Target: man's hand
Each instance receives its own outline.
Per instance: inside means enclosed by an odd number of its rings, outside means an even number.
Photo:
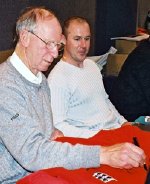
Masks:
[[[123,168],[127,169],[131,169],[132,167],[136,167],[143,166],[146,158],[144,151],[140,148],[136,146],[131,143],[120,143],[122,144],[117,144],[112,146],[104,147],[103,146],[101,147],[100,160],[100,164],[108,165],[112,167],[119,168],[123,169]]]
[[[63,133],[59,130],[55,128],[50,138],[50,140],[54,140],[59,137],[64,137]]]

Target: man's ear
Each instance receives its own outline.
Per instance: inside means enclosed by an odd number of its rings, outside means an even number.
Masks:
[[[20,40],[21,44],[25,47],[28,47],[30,40],[30,35],[28,31],[27,30],[23,30],[21,31],[19,37],[20,35]]]
[[[64,35],[62,34],[61,42],[65,45],[66,43],[66,39]]]

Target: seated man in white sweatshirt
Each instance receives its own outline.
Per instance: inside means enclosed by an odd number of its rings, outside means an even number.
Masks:
[[[54,124],[56,128],[63,132],[64,136],[79,137],[86,138],[91,137],[98,133],[101,129],[114,129],[120,127],[125,124],[129,124],[125,118],[119,114],[119,113],[110,101],[106,92],[103,85],[102,76],[98,67],[94,62],[89,59],[86,59],[90,46],[90,41],[91,35],[90,28],[89,24],[86,19],[79,17],[72,17],[65,21],[64,26],[64,33],[66,40],[66,42],[62,59],[57,64],[51,72],[48,77],[48,81],[51,93],[51,104],[53,115]]]

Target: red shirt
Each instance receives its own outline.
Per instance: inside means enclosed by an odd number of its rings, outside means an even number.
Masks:
[[[98,168],[81,169],[73,170],[69,170],[62,168],[48,169],[36,172],[28,176],[17,182],[17,184],[69,184],[106,184],[104,183],[113,184],[144,184],[147,174],[143,167],[134,168],[129,170],[125,169],[118,169],[103,165]],[[110,130],[105,130],[101,131],[93,137],[88,139],[76,138],[63,137],[56,140],[63,142],[68,142],[72,144],[80,143],[87,145],[98,145],[107,146],[112,145],[118,143],[129,142],[133,142],[133,137],[137,137],[141,148],[144,150],[147,156],[147,166],[150,165],[149,161],[150,155],[150,133],[133,126],[125,126],[118,129]],[[96,175],[95,177],[92,175]],[[106,180],[110,180],[109,182]]]

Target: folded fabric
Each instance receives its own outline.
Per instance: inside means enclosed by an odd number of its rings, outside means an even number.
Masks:
[[[69,182],[65,180],[65,179],[61,177],[56,175],[57,176],[53,176],[53,175],[48,173],[43,170],[39,171],[38,171],[25,177],[17,182],[17,184],[69,184]]]
[[[27,176],[19,180],[16,184],[94,184],[100,184],[98,180],[90,175],[89,175],[87,170],[85,169],[69,170],[62,168],[53,168],[51,169],[47,169],[39,171],[38,171]]]

